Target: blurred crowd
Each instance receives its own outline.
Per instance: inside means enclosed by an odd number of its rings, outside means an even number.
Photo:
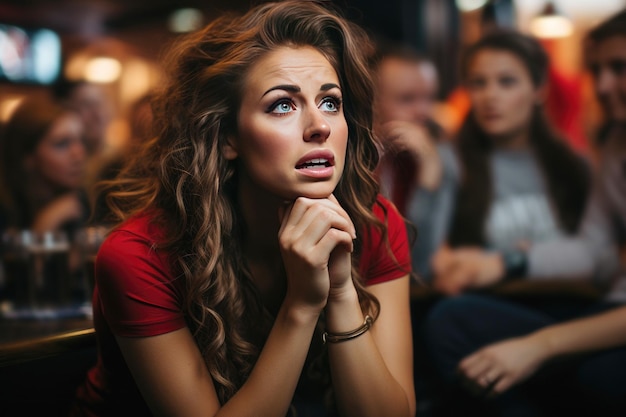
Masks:
[[[0,233],[2,237],[0,273],[0,309],[3,315],[29,317],[68,315],[84,315],[89,307],[91,298],[93,257],[111,224],[103,195],[97,193],[97,184],[114,177],[121,168],[126,157],[140,140],[149,134],[151,112],[148,95],[138,100],[131,108],[128,119],[131,135],[129,140],[112,151],[107,151],[105,135],[113,120],[113,102],[101,85],[84,81],[71,82],[62,79],[46,94],[29,95],[21,101],[0,131]],[[61,272],[72,278],[53,285],[64,285],[63,296],[54,298],[38,294],[52,291],[47,284],[36,285],[36,281],[43,281],[55,255],[60,258]],[[42,267],[30,268],[28,264],[37,263],[40,258]],[[64,307],[61,313],[57,311],[59,307]]]
[[[626,272],[623,254],[626,236],[626,10],[594,27],[584,38],[585,63],[604,117],[587,154],[574,147],[558,115],[565,110],[556,106],[567,102],[569,92],[557,86],[549,53],[539,39],[510,29],[492,28],[464,50],[460,60],[461,90],[470,105],[459,128],[452,132],[440,128],[447,121],[436,119],[437,75],[432,61],[407,47],[381,42],[373,64],[378,80],[375,131],[383,143],[379,173],[382,189],[406,217],[409,229],[415,232],[412,258],[415,277],[413,305],[416,392],[423,415],[450,416],[481,416],[624,415],[626,408]]]

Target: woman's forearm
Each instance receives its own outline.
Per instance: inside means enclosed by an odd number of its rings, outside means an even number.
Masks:
[[[626,305],[600,314],[547,327],[534,333],[531,337],[543,344],[547,350],[547,354],[550,358],[616,347],[626,345]]]
[[[327,342],[334,391],[340,413],[343,417],[396,416],[406,417],[412,415],[411,407],[407,392],[391,373],[380,352],[371,330],[353,339],[336,343]],[[327,316],[327,328],[329,332],[334,333],[350,331],[364,325],[364,316],[360,308],[356,292],[352,296],[345,297],[341,300],[331,300],[326,308]]]
[[[269,416],[284,417],[287,413],[293,397],[307,354],[319,315],[312,311],[294,309],[287,305],[283,304],[261,353],[249,378],[237,393],[221,409],[217,416],[247,416],[254,417]]]

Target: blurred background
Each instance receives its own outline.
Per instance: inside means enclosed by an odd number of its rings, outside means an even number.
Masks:
[[[6,121],[13,109],[25,96],[39,93],[51,88],[58,79],[85,80],[101,84],[111,99],[112,120],[107,127],[104,149],[110,151],[123,145],[131,135],[126,116],[132,104],[160,83],[160,55],[166,45],[182,33],[194,30],[225,11],[246,9],[260,1],[240,0],[1,0],[0,5],[0,122]],[[572,87],[566,104],[574,108],[571,112],[562,111],[556,124],[566,132],[575,148],[585,151],[591,127],[597,125],[596,113],[582,66],[580,39],[590,26],[626,6],[626,0],[384,0],[334,0],[335,4],[349,17],[377,35],[411,44],[435,59],[441,78],[439,122],[453,131],[462,116],[465,104],[462,95],[457,94],[457,55],[463,46],[476,40],[486,25],[493,24],[520,29],[540,37],[551,55],[554,72],[563,87]]]

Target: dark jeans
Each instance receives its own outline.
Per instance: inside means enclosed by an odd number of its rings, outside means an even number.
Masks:
[[[440,381],[439,416],[526,416],[579,415],[626,416],[624,405],[626,397],[626,347],[554,361],[544,367],[527,381],[513,388],[495,399],[486,399],[473,396],[463,389],[457,373],[458,363],[466,356],[482,347],[497,341],[528,334],[549,325],[609,309],[615,305],[600,303],[590,305],[555,301],[540,303],[531,306],[505,299],[475,294],[444,299],[438,302],[430,312],[424,325],[424,336],[427,348]]]

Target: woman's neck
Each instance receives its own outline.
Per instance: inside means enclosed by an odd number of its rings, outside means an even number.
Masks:
[[[528,149],[530,143],[529,136],[529,129],[523,129],[523,130],[504,136],[492,138],[492,143],[494,144],[494,148],[500,150],[505,150],[516,151]]]

